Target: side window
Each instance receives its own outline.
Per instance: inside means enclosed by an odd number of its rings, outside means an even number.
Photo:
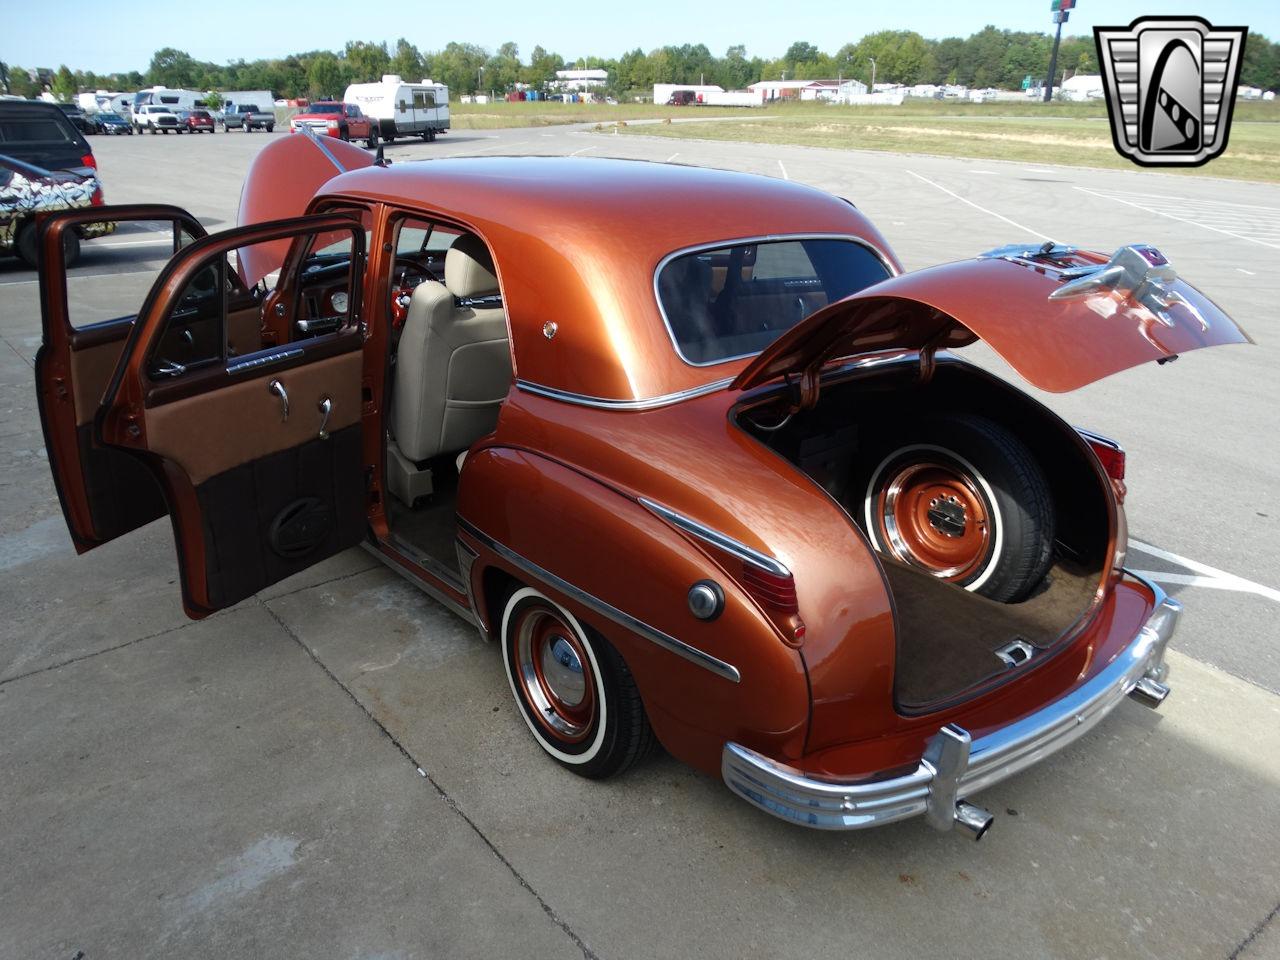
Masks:
[[[287,342],[311,339],[352,328],[359,324],[360,279],[363,275],[366,236],[358,225],[248,244],[226,255],[212,255],[191,277],[179,296],[172,299],[164,324],[147,357],[145,368],[153,382],[179,378],[203,370],[220,370],[242,358]]]
[[[463,233],[457,227],[416,218],[407,217],[400,220],[396,228],[395,255],[390,285],[390,314],[393,326],[398,328],[403,325],[414,292],[422,283],[433,282],[443,284],[445,277],[445,258],[448,250]]]
[[[77,234],[81,243],[79,259],[66,271],[67,310],[69,323],[76,329],[133,319],[165,264],[177,250],[192,241],[192,235],[176,222],[157,220],[90,223],[78,227]],[[86,187],[90,189],[96,186],[96,181],[89,181]]]
[[[415,90],[413,93],[413,103],[415,110],[421,109],[425,109],[426,105],[423,92],[419,90]]]

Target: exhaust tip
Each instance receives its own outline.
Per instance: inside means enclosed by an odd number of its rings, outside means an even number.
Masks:
[[[1150,677],[1143,677],[1137,683],[1129,695],[1138,702],[1152,709],[1159,707],[1171,692],[1168,686]]]
[[[956,804],[954,816],[955,824],[967,831],[975,842],[979,841],[991,827],[994,821],[994,816],[985,809],[965,801],[960,801]]]

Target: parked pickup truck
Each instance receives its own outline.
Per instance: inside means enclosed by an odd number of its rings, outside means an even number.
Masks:
[[[241,104],[229,103],[223,115],[223,124],[224,130],[241,129],[251,133],[254,129],[264,129],[268,132],[273,131],[275,122],[274,112],[261,110],[256,104]]]

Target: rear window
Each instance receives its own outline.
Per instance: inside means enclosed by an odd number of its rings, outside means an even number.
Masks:
[[[326,114],[339,113],[343,110],[340,104],[330,103],[313,103],[302,110],[303,113],[316,114]]]
[[[672,257],[658,269],[657,290],[662,313],[681,358],[692,364],[711,364],[755,355],[804,318],[823,307],[891,276],[877,254],[853,240],[821,238],[731,244]]]
[[[68,121],[51,115],[44,117],[0,118],[0,142],[31,143],[75,143],[77,139],[75,132]]]

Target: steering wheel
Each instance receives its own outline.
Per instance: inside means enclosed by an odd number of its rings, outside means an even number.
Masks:
[[[391,285],[390,308],[392,327],[396,329],[402,327],[407,317],[407,310],[414,290],[426,279],[439,280],[430,270],[413,258],[397,254],[394,260]]]

